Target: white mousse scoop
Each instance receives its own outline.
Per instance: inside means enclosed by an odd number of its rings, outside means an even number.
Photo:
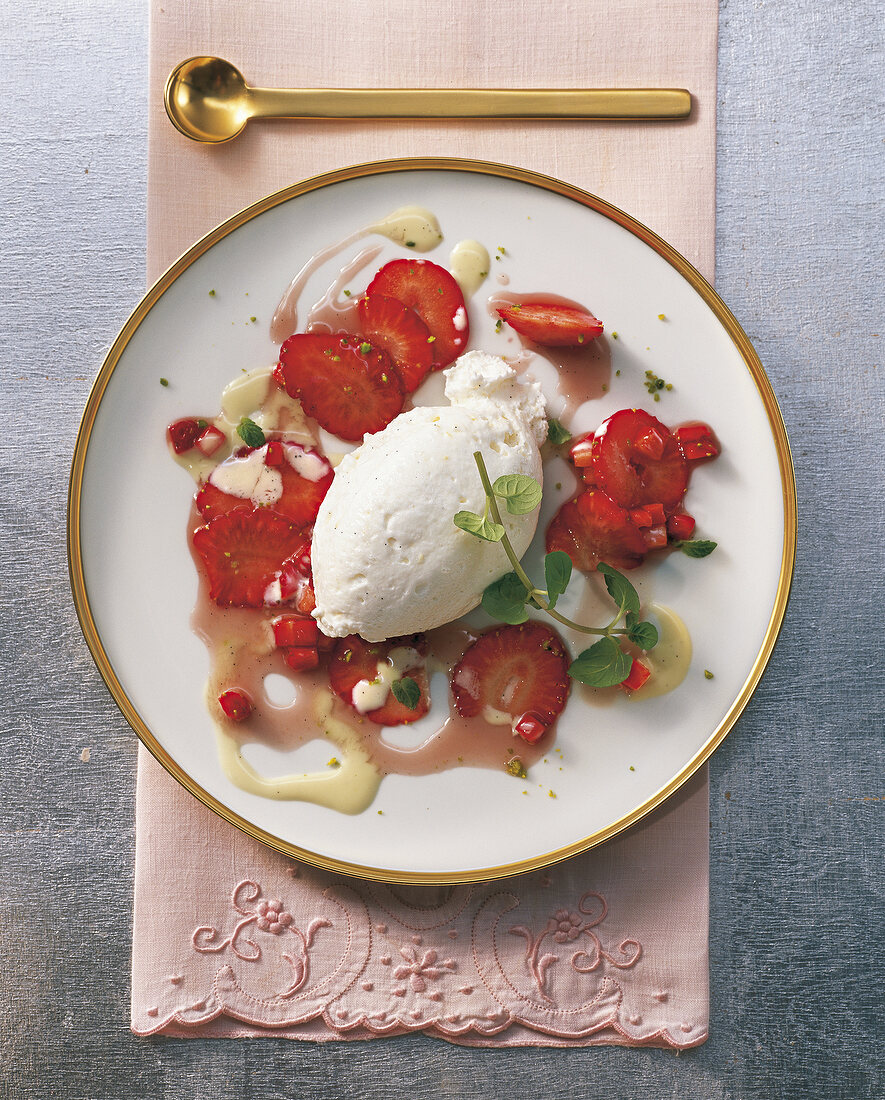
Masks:
[[[512,569],[502,545],[482,540],[454,526],[453,517],[461,509],[483,514],[486,499],[473,454],[481,451],[491,481],[504,474],[526,474],[542,482],[540,447],[547,434],[546,406],[538,384],[518,382],[515,371],[501,359],[475,350],[462,356],[445,373],[449,407],[418,407],[400,415],[382,431],[365,437],[360,447],[343,457],[314,524],[312,566],[317,607],[314,615],[325,634],[337,637],[355,633],[372,642],[429,630],[460,617],[478,605],[485,587]],[[502,503],[501,517],[516,554],[521,557],[532,541],[538,520],[538,508],[526,515],[509,515]]]

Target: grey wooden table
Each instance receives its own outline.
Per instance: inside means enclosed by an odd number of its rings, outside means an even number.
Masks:
[[[686,1055],[621,1049],[490,1051],[460,1049],[419,1036],[367,1044],[137,1040],[127,1030],[136,743],[91,662],[69,598],[65,550],[66,481],[79,415],[103,354],[144,289],[147,13],[137,0],[38,0],[28,9],[0,0],[5,30],[0,47],[3,103],[0,369],[7,408],[2,436],[2,742],[0,746],[0,1095],[13,1098],[232,1097],[509,1097],[862,1098],[882,1094],[882,742],[885,729],[882,614],[883,332],[883,20],[877,0],[720,0],[717,286],[752,338],[779,396],[794,449],[800,506],[800,544],[794,592],[781,640],[763,684],[711,766],[712,1038]]]

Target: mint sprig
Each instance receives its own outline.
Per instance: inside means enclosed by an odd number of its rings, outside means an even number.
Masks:
[[[477,451],[474,456],[486,496],[485,513],[458,512],[453,519],[456,526],[487,541],[500,542],[514,569],[488,586],[483,593],[482,608],[494,619],[516,626],[527,620],[529,605],[543,611],[568,628],[587,634],[601,636],[595,644],[580,654],[567,670],[571,677],[590,686],[605,687],[617,685],[629,676],[633,659],[621,646],[618,637],[624,637],[644,650],[652,649],[658,640],[658,631],[651,622],[639,620],[640,600],[635,588],[624,575],[604,562],[597,567],[618,610],[605,627],[591,627],[573,621],[556,610],[556,602],[566,591],[572,576],[572,561],[566,553],[556,550],[545,556],[545,588],[536,587],[520,564],[502,522],[496,498],[502,498],[512,514],[526,514],[538,506],[542,497],[541,485],[526,475],[504,475],[491,484],[481,452]]]

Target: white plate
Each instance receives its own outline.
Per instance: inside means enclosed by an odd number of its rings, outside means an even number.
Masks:
[[[719,298],[690,265],[651,232],[600,200],[554,180],[511,168],[473,161],[391,161],[344,170],[294,186],[240,213],[193,247],[152,289],[126,324],[101,369],[83,419],[71,479],[69,539],[73,592],[87,641],[116,702],[149,749],[196,796],[250,834],[292,855],[331,869],[390,881],[451,882],[502,876],[553,862],[606,840],[662,802],[701,765],[733,725],[763,672],[785,611],[795,549],[795,492],[787,438],[770,386],[746,337]],[[506,355],[516,350],[512,334],[496,333],[483,303],[500,285],[493,276],[507,272],[510,292],[550,292],[583,302],[605,321],[613,358],[610,391],[583,412],[578,428],[591,429],[621,406],[644,406],[670,424],[698,418],[713,424],[724,450],[693,476],[688,502],[702,535],[719,541],[717,552],[700,562],[677,554],[630,574],[642,594],[676,609],[690,629],[695,655],[685,683],[669,696],[634,702],[619,694],[606,708],[589,707],[574,697],[559,724],[556,748],[525,783],[489,770],[462,768],[423,778],[386,777],[373,807],[354,817],[304,803],[266,800],[238,789],[222,774],[203,694],[209,658],[188,624],[198,582],[185,539],[191,484],[166,451],[165,427],[178,416],[217,411],[221,389],[242,370],[275,363],[277,350],[268,334],[271,312],[291,277],[312,254],[399,207],[416,203],[438,216],[446,240],[427,257],[446,265],[453,244],[470,237],[507,252],[470,304],[471,346]],[[648,368],[674,385],[655,405],[642,384]],[[303,299],[312,303],[361,242],[322,273]],[[377,263],[404,251],[377,237],[386,248]]]

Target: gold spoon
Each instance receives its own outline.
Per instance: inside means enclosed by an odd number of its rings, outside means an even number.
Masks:
[[[685,89],[555,89],[507,90],[495,89],[271,89],[249,87],[239,70],[223,59],[200,55],[182,62],[170,73],[165,90],[165,109],[174,126],[185,136],[204,143],[222,143],[238,136],[250,118],[364,118],[423,118],[444,119],[459,118],[659,120],[688,118],[691,111],[691,95]]]

